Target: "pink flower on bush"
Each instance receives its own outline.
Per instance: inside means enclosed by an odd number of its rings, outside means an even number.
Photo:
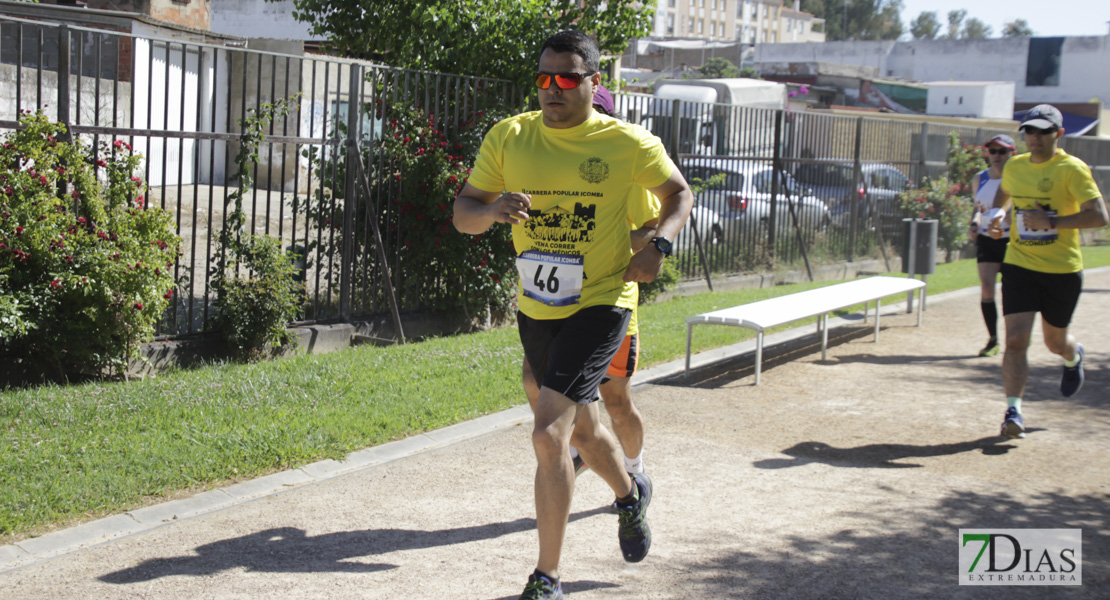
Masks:
[[[142,310],[143,308],[143,304],[140,302],[136,302],[133,306],[135,310]]]
[[[50,282],[50,287],[53,289],[59,289],[61,288],[61,284],[60,280],[54,279],[54,280]]]

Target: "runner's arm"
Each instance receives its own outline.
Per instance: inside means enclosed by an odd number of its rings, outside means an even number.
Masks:
[[[657,236],[657,228],[659,219],[657,218],[646,222],[641,228],[631,232],[631,245],[633,253],[638,252],[648,245],[651,239]]]
[[[662,237],[673,241],[681,230],[693,206],[694,198],[689,186],[677,168],[672,171],[671,176],[662,185],[648,189],[660,199],[661,207],[659,221],[654,237]],[[654,281],[660,271],[664,257],[657,251],[637,252],[633,257],[624,275],[624,281],[649,282]]]
[[[1098,197],[1082,204],[1078,213],[1055,218],[1055,228],[1076,229],[1101,228],[1110,222],[1104,198]]]
[[[512,192],[500,194],[479,189],[467,183],[454,201],[453,210],[453,223],[458,231],[469,234],[480,234],[485,232],[495,223],[506,223],[514,225],[528,219],[527,211],[530,207],[530,195]]]

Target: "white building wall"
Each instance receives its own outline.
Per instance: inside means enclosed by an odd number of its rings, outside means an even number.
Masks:
[[[949,116],[1010,119],[1013,113],[1014,99],[1014,86],[1012,82],[978,82],[956,83],[940,82],[942,83],[928,83],[927,114]]]
[[[310,35],[310,24],[297,21],[293,18],[294,0],[281,0],[277,2],[267,2],[263,0],[209,0],[210,10],[210,29],[215,32],[243,37],[294,40],[312,40],[318,37]]]
[[[880,76],[905,78],[920,81],[1010,81],[1015,83],[1015,101],[1020,102],[1083,102],[1095,98],[1110,106],[1110,40],[1110,36],[1066,37],[1061,50],[1060,82],[1058,86],[1025,86],[1029,38],[1006,38],[982,40],[945,40],[898,42],[859,41],[791,44],[762,44],[755,48],[755,62],[832,62],[878,68]]]

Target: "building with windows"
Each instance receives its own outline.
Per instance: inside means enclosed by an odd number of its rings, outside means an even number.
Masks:
[[[731,41],[747,44],[800,42],[805,41],[820,42],[825,40],[824,21],[800,10],[800,0],[779,0],[657,0],[653,37],[664,38],[703,39],[716,42]]]

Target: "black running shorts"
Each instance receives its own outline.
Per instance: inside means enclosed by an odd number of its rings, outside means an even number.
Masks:
[[[611,306],[592,306],[580,310],[573,315],[564,319],[543,320],[533,319],[518,311],[518,329],[525,356],[532,368],[538,386],[550,388],[581,404],[586,404],[599,399],[598,389],[614,356],[624,340],[632,310]]]
[[[1001,238],[996,240],[988,235],[979,234],[976,240],[977,252],[977,263],[1003,263],[1009,238]]]
[[[1069,324],[1080,295],[1083,281],[1082,272],[1063,274],[1044,273],[1005,263],[1001,266],[1002,284],[1002,303],[1004,315],[1028,312],[1040,312],[1044,320],[1056,328],[1066,328]]]

